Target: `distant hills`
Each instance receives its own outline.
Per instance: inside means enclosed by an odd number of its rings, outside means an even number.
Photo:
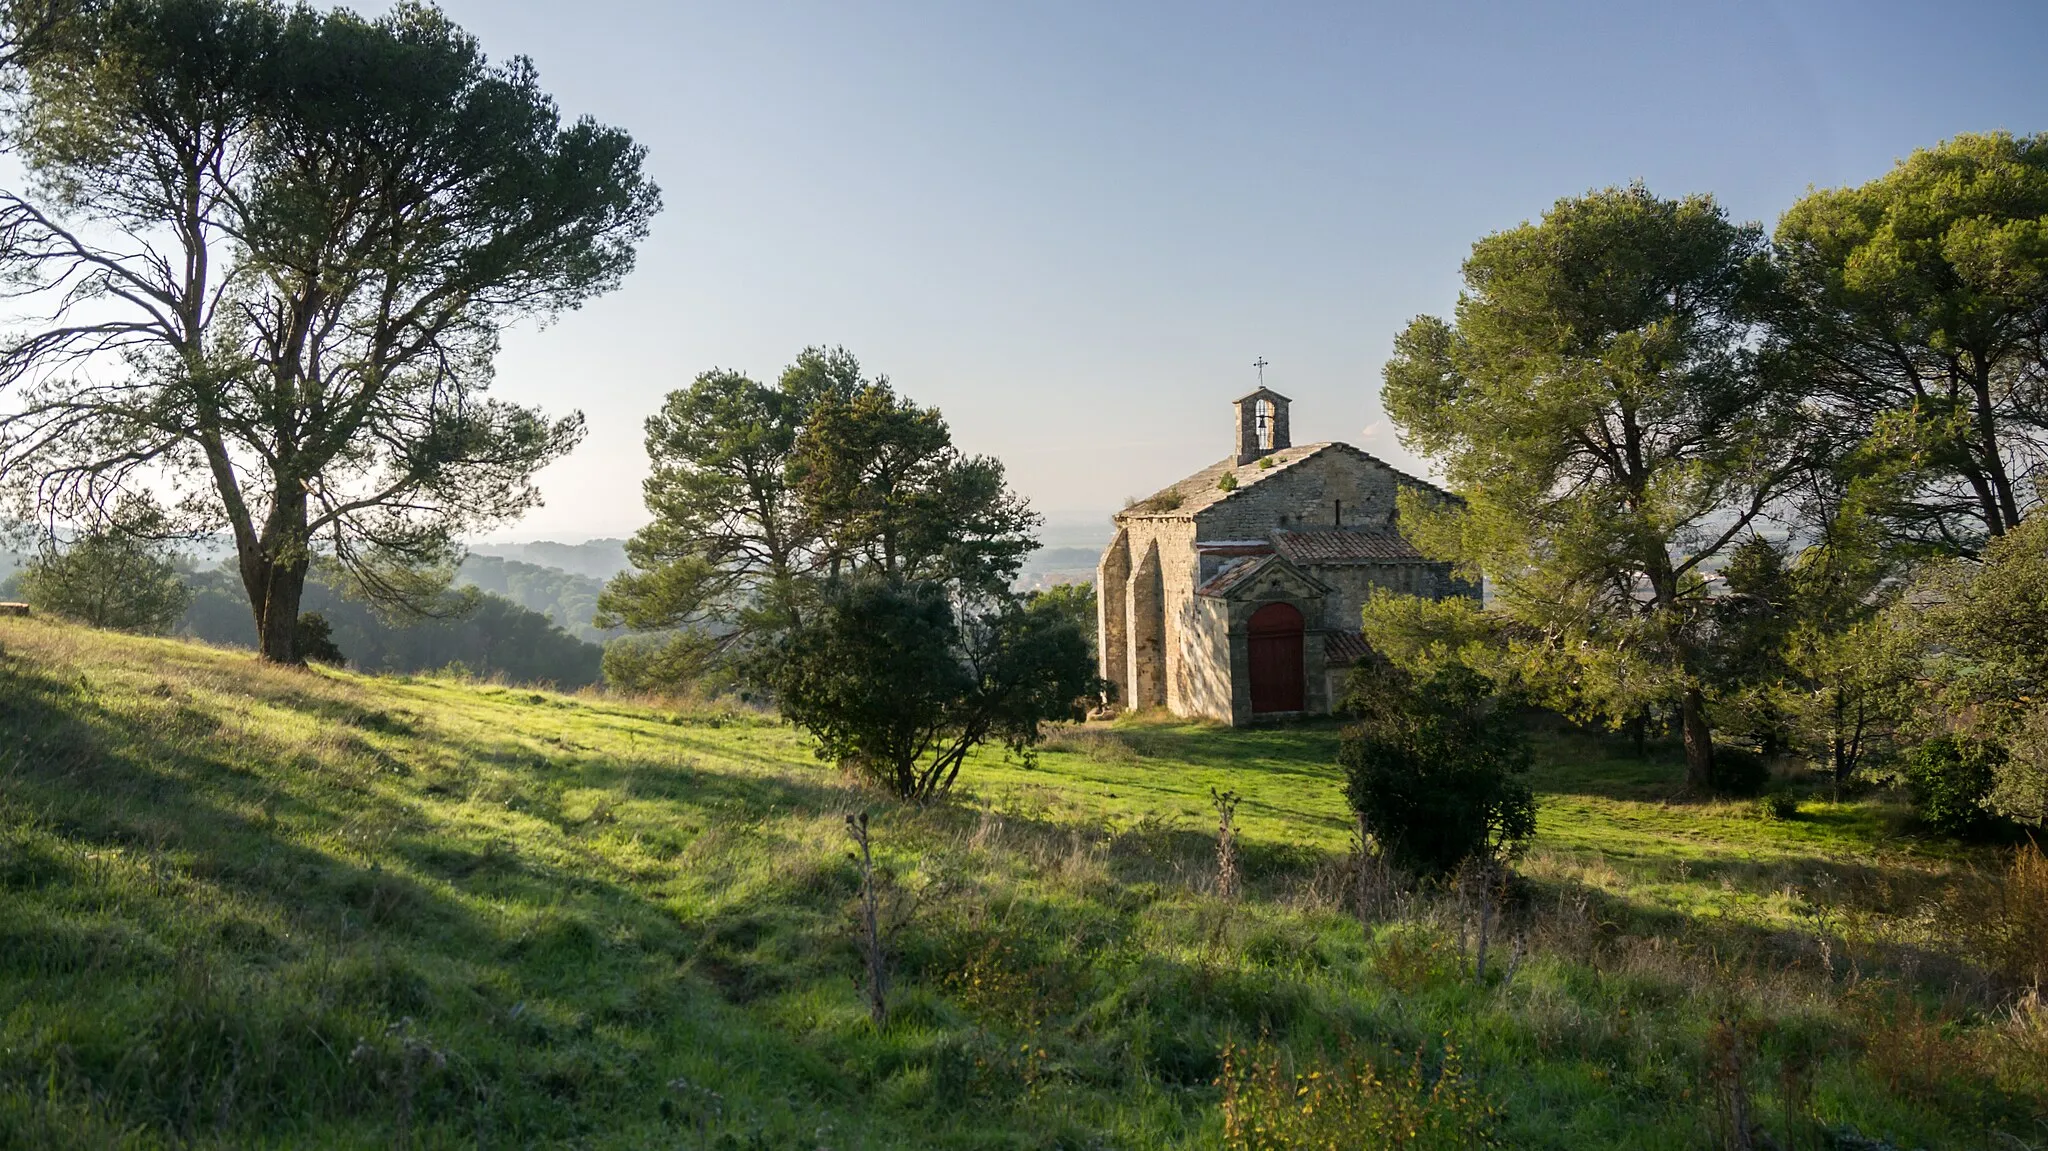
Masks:
[[[479,543],[470,545],[470,557],[496,557],[588,577],[603,582],[631,567],[625,553],[623,539],[601,538],[574,544],[546,541],[519,543]]]

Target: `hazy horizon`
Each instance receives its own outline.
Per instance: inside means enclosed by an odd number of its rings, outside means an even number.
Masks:
[[[1103,526],[1112,510],[1220,458],[1229,446],[1229,401],[1254,385],[1253,359],[1268,359],[1267,382],[1292,398],[1296,440],[1346,440],[1418,473],[1378,409],[1379,371],[1395,333],[1415,314],[1450,310],[1470,243],[1587,189],[1641,179],[1662,196],[1712,191],[1736,218],[1770,223],[1805,189],[1871,180],[1911,150],[1966,131],[2048,129],[2034,45],[2048,21],[2036,7],[1983,4],[1923,13],[1896,6],[1738,4],[1651,10],[1616,4],[1506,13],[1477,7],[1043,5],[1017,9],[931,4],[680,7],[643,0],[591,0],[574,11],[530,0],[447,0],[443,7],[497,58],[528,54],[567,116],[593,115],[644,142],[667,205],[624,288],[547,329],[509,332],[499,364],[500,395],[589,416],[589,440],[541,478],[549,505],[482,538],[498,541],[624,537],[643,521],[641,424],[669,391],[716,366],[770,380],[806,344],[844,345],[909,396],[944,410],[963,449],[1003,458],[1013,483],[1062,533]]]

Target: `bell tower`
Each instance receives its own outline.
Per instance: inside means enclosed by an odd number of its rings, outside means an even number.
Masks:
[[[1250,463],[1264,456],[1291,446],[1288,412],[1289,399],[1263,386],[1235,401],[1236,419],[1236,463],[1241,465]]]

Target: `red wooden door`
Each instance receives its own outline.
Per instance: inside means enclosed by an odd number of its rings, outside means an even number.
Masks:
[[[1299,610],[1288,604],[1274,603],[1261,608],[1252,615],[1248,629],[1250,694],[1253,713],[1304,711],[1304,690],[1303,617]]]

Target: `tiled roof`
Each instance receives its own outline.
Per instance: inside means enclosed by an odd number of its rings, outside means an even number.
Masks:
[[[1264,568],[1273,558],[1270,554],[1249,558],[1231,565],[1197,588],[1197,595],[1220,597],[1226,595],[1230,589],[1248,579]]]
[[[1325,645],[1326,663],[1335,666],[1351,665],[1369,657],[1373,651],[1360,632],[1330,631],[1325,634]]]
[[[1274,532],[1274,541],[1280,553],[1298,565],[1341,564],[1398,561],[1421,561],[1427,559],[1396,531],[1386,530],[1366,532],[1343,529],[1323,529],[1304,531],[1283,530]]]

